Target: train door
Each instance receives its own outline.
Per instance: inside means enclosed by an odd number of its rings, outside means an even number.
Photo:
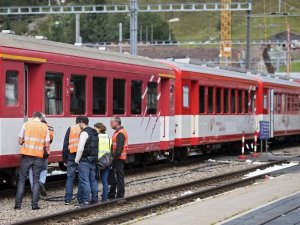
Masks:
[[[273,138],[274,136],[274,91],[275,90],[271,89],[269,91],[269,100],[270,98],[269,105],[269,111],[270,133],[270,138]]]
[[[28,65],[26,64],[24,64],[24,90],[23,97],[24,95],[23,104],[23,111],[24,121],[27,121],[28,119]]]
[[[194,123],[194,116],[192,115],[191,106],[191,90],[192,85],[190,80],[182,80],[182,105],[182,109],[181,128],[182,126],[181,133],[182,139],[184,143],[182,144],[189,146],[191,145],[191,141],[192,135],[193,135],[195,130]]]
[[[269,122],[269,136],[270,138],[274,137],[274,90],[272,89],[266,89],[266,87],[263,91],[263,116],[262,120],[265,121]]]
[[[175,92],[174,94],[175,88],[175,83],[173,79],[165,78],[161,78],[161,92],[160,107],[161,111],[160,114],[161,134],[160,141],[161,139],[160,149],[163,150],[168,150],[174,148],[174,142],[175,136],[174,132],[175,128]]]

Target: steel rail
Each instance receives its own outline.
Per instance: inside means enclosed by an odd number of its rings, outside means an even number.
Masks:
[[[34,218],[27,220],[19,221],[12,224],[47,224],[56,221],[67,221],[71,218],[73,219],[80,216],[89,215],[94,211],[100,211],[118,204],[131,203],[135,201],[142,200],[148,198],[152,196],[157,196],[178,191],[186,190],[186,188],[197,187],[201,187],[205,185],[217,184],[219,182],[223,182],[233,178],[237,179],[246,174],[250,172],[258,169],[262,169],[278,164],[288,161],[286,159],[265,164],[242,170],[206,178],[186,183],[173,186],[139,194],[127,197],[123,199],[116,200],[110,201],[106,203],[101,203],[92,205],[82,208],[77,208],[61,212],[39,217]],[[106,223],[113,218],[110,217],[106,217],[96,220],[100,223]],[[180,199],[183,199],[194,196],[195,192],[193,194],[176,198],[176,201],[180,201]],[[243,183],[254,179],[242,179],[236,183]],[[218,189],[210,188],[205,192],[201,192],[202,195],[211,191]],[[163,205],[167,204],[171,200],[168,200],[161,203]],[[118,216],[122,217],[130,214],[123,213]],[[156,204],[148,206],[155,207],[156,207]],[[261,175],[257,177],[263,177]],[[224,188],[227,186],[225,184]],[[173,198],[172,201],[175,201]]]

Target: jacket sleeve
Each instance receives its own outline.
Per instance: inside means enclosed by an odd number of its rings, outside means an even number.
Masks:
[[[116,142],[116,148],[114,156],[116,158],[120,156],[121,156],[123,150],[125,139],[125,137],[123,133],[119,133],[116,138],[117,139]]]
[[[68,158],[69,149],[68,148],[69,142],[70,128],[70,126],[66,132],[64,140],[63,149],[63,155],[62,153],[63,161],[66,162],[67,162]]]

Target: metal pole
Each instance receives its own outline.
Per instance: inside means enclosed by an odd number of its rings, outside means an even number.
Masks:
[[[75,17],[75,43],[81,43],[82,41],[80,35],[80,14],[76,14]]]
[[[143,28],[144,27],[140,26],[140,39],[139,37],[140,40],[138,41],[142,42],[143,40],[143,36],[142,38],[143,34]]]
[[[278,13],[281,13],[281,0],[278,0]]]
[[[122,53],[122,38],[123,34],[122,27],[122,23],[119,23],[119,52]]]
[[[153,24],[151,24],[151,43],[153,43],[154,39],[154,35]]]
[[[246,69],[250,69],[250,53],[251,37],[251,11],[252,9],[247,11],[247,38],[246,55]],[[250,3],[252,8],[252,0],[248,0],[248,3]]]
[[[137,55],[137,24],[138,16],[137,18],[138,12],[138,4],[137,0],[130,0],[130,49],[131,55]]]
[[[169,42],[171,42],[171,28],[170,27],[171,23],[169,23]]]
[[[148,24],[146,27],[146,44],[148,41]]]

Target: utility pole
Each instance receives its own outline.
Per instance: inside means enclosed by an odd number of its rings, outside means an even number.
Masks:
[[[82,43],[82,39],[80,35],[80,14],[76,14],[75,17],[75,43]]]
[[[122,53],[122,40],[123,32],[122,29],[123,31],[122,27],[122,23],[119,23],[119,52]]]
[[[138,11],[138,0],[130,0],[130,51],[131,55],[137,55],[137,29]]]
[[[291,66],[291,41],[290,34],[291,32],[290,25],[288,22],[287,27],[287,77],[290,78]]]
[[[250,53],[251,37],[251,18],[252,8],[251,6],[251,10],[247,10],[247,32],[246,36],[247,34],[246,53],[246,69],[250,69]],[[252,0],[248,0],[248,4],[249,2],[252,6]]]

